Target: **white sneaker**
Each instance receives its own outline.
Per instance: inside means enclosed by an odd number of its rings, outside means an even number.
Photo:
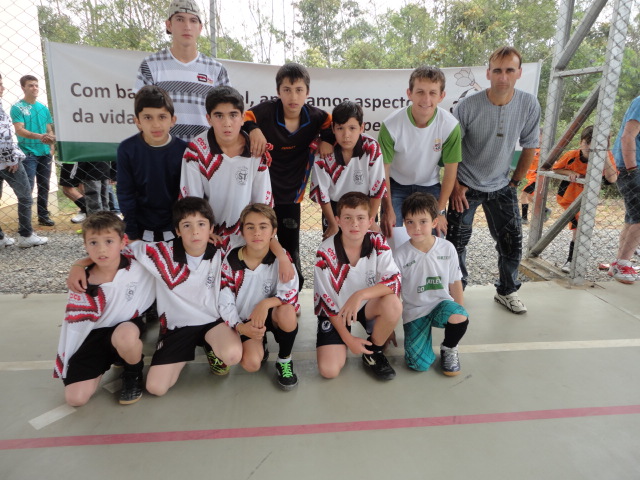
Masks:
[[[519,298],[517,292],[513,292],[513,293],[506,295],[495,294],[494,300],[504,306],[514,314],[522,314],[527,312],[527,308]]]
[[[20,248],[29,248],[34,246],[45,245],[48,241],[48,237],[40,237],[33,232],[30,237],[24,237],[20,236],[17,242],[17,246]]]
[[[70,219],[71,222],[75,224],[83,222],[86,218],[86,213],[80,211]]]
[[[561,271],[565,273],[569,273],[570,271],[571,262],[569,261],[568,261],[561,267]]]
[[[14,245],[15,244],[15,240],[12,238],[5,235],[1,240],[0,238],[0,248],[2,248]]]

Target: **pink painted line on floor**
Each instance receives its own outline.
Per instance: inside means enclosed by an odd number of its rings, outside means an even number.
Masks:
[[[640,414],[640,405],[630,405],[626,406],[594,407],[530,411],[417,418],[362,421],[284,426],[182,431],[100,435],[88,435],[0,440],[0,450],[106,445],[205,440],[301,435],[410,428],[524,421],[618,415]]]

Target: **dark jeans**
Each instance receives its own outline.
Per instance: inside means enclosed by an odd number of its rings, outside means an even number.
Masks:
[[[466,248],[471,238],[474,215],[478,206],[482,205],[488,224],[489,230],[496,244],[498,256],[499,279],[495,284],[497,291],[500,295],[507,295],[517,291],[522,283],[518,279],[518,269],[522,254],[522,230],[516,189],[508,186],[501,189],[493,192],[481,192],[470,188],[465,195],[470,207],[462,213],[449,209],[447,214],[448,230],[446,239],[453,243],[457,251],[462,275],[462,284],[466,287],[468,274],[466,266]]]
[[[37,212],[38,218],[45,218],[49,217],[48,205],[49,185],[52,167],[52,159],[50,155],[41,156],[27,155],[23,163],[29,181],[31,193],[36,183],[38,188],[37,199]]]
[[[284,204],[273,206],[277,217],[278,225],[277,238],[282,247],[290,254],[299,277],[299,290],[302,290],[304,279],[302,274],[299,251],[300,235],[300,230],[301,208],[300,203],[294,204]]]
[[[441,184],[439,183],[431,186],[411,185],[404,185],[400,184],[391,178],[390,180],[391,194],[391,200],[395,215],[396,215],[396,226],[398,227],[403,226],[403,220],[401,210],[403,201],[410,195],[416,192],[429,193],[435,196],[436,200],[438,200],[441,192]]]
[[[33,233],[31,216],[32,210],[32,203],[31,188],[27,174],[21,162],[17,171],[10,174],[8,169],[0,170],[0,181],[5,180],[13,190],[18,200],[18,211],[19,235],[23,237],[29,237]],[[0,229],[0,238],[4,238],[1,228]]]

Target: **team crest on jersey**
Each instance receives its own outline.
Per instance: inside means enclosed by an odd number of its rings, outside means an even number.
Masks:
[[[369,271],[367,272],[366,273],[366,277],[367,287],[370,287],[375,285],[376,283],[376,275],[374,271]]]
[[[322,331],[322,332],[327,333],[331,331],[333,327],[332,326],[331,322],[327,319],[322,321],[320,327]]]
[[[266,280],[263,284],[262,289],[262,293],[265,298],[270,296],[271,292],[273,288],[273,281],[271,280]]]
[[[127,301],[131,301],[133,298],[135,294],[135,292],[137,288],[138,282],[131,282],[127,285],[125,293],[125,297]]]
[[[357,170],[353,172],[353,180],[356,185],[363,185],[364,183],[364,172],[361,170]]]
[[[433,150],[436,152],[440,152],[442,149],[442,141],[440,138],[436,138],[438,139],[435,139]]]
[[[211,289],[213,286],[215,282],[215,276],[214,272],[209,272],[209,273],[206,279],[206,287],[207,289]]]
[[[248,173],[248,169],[246,166],[242,166],[236,170],[235,176],[236,182],[240,185],[246,185],[248,180],[249,175]]]

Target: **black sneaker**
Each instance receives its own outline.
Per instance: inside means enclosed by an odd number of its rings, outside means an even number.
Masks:
[[[362,354],[362,360],[365,366],[380,380],[390,380],[395,377],[396,373],[389,363],[385,355],[381,352],[377,352],[372,354]]]
[[[55,223],[51,218],[47,216],[48,217],[39,217],[38,220],[39,225],[46,226],[53,226],[56,224]]]
[[[138,401],[142,397],[143,388],[142,373],[134,371],[125,371],[122,375],[122,389],[120,395],[119,403],[125,405],[132,404]]]
[[[441,367],[444,374],[448,376],[457,376],[460,372],[460,365],[457,347],[452,348],[448,348],[441,345],[440,353],[441,357]]]
[[[287,363],[283,363],[276,361],[275,365],[277,373],[277,381],[281,389],[287,391],[292,389],[297,386],[298,382],[297,376],[293,370],[293,361],[289,360]]]
[[[264,351],[263,358],[261,362],[261,365],[263,365],[268,361],[269,355],[269,351],[267,343],[266,334],[263,338],[263,347]]]

